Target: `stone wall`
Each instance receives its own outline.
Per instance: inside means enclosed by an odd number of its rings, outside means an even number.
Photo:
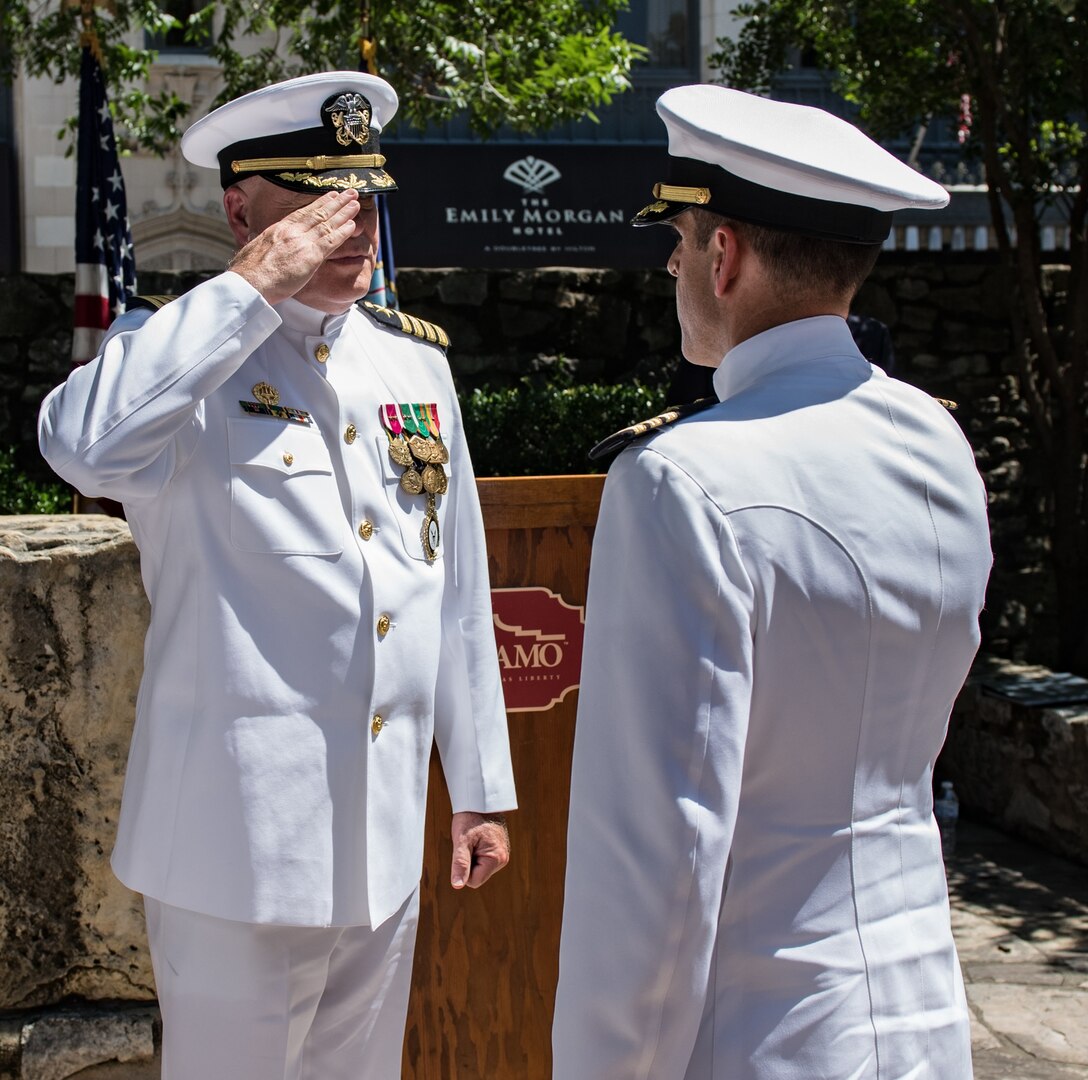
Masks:
[[[1046,669],[985,656],[975,663],[972,675],[959,697],[950,722],[949,734],[937,769],[941,777],[952,780],[962,802],[971,815],[1015,835],[1022,836],[1046,849],[1088,865],[1088,694],[1088,683],[1068,676],[1056,677]],[[1072,682],[1082,701],[1070,705],[1045,701],[1050,687],[1068,690]]]
[[[897,357],[896,374],[934,394],[960,402],[957,417],[974,448],[990,494],[996,563],[983,624],[986,646],[999,654],[1050,663],[1053,659],[1052,591],[1044,536],[1045,490],[1013,375],[1000,269],[996,253],[917,253],[884,253],[854,308],[878,318],[890,326]],[[452,337],[451,362],[463,388],[511,380],[559,356],[569,360],[579,380],[668,382],[680,359],[680,344],[672,280],[666,272],[546,268],[534,270],[402,270],[397,277],[404,309],[444,325]],[[67,374],[72,295],[72,277],[16,275],[0,279],[0,446],[19,446],[22,466],[42,478],[50,474],[36,454],[35,423],[40,398]],[[148,293],[182,292],[207,274],[141,274],[141,288]]]

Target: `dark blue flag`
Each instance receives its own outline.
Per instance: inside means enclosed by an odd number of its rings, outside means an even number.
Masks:
[[[72,359],[79,364],[93,358],[112,319],[125,310],[129,298],[136,293],[135,265],[125,192],[101,68],[89,45],[82,49],[77,154],[76,227],[76,276]]]

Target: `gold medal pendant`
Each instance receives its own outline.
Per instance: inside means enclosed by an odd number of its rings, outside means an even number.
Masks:
[[[440,529],[433,494],[428,494],[427,505],[421,530],[421,539],[424,553],[428,561],[433,561],[437,558],[440,542]]]
[[[437,476],[437,485],[434,494],[441,496],[446,494],[448,490],[448,478],[442,466],[439,464],[434,466]]]
[[[436,443],[437,455],[435,461],[441,465],[448,464],[450,459],[448,450],[439,436]]]
[[[421,462],[427,463],[433,460],[430,440],[418,435],[414,435],[407,441],[412,454]]]
[[[399,482],[401,487],[407,494],[412,495],[420,494],[423,490],[423,480],[421,475],[414,466],[410,466],[404,472]]]
[[[430,495],[440,494],[439,489],[441,484],[440,477],[443,475],[441,471],[441,466],[436,466],[432,464],[427,464],[422,471],[422,480],[424,490]]]
[[[413,459],[408,444],[403,435],[394,436],[387,431],[389,442],[389,454],[394,463],[403,467],[413,466]]]

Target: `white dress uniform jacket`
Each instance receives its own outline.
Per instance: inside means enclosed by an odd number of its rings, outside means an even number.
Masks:
[[[968,1015],[953,941],[938,833],[932,814],[931,774],[953,702],[978,646],[978,618],[991,561],[983,486],[960,428],[939,403],[865,362],[842,319],[822,316],[777,327],[734,348],[714,376],[720,403],[622,452],[608,475],[594,543],[572,782],[565,905],[554,1037],[556,1078],[571,1080],[966,1080],[971,1074]]]
[[[125,885],[166,903],[226,919],[296,925],[378,925],[401,906],[420,878],[429,754],[436,738],[454,810],[508,810],[515,801],[495,645],[481,515],[448,364],[438,347],[380,324],[359,308],[332,317],[289,300],[273,308],[239,276],[228,271],[154,312],[134,311],[117,319],[97,359],[74,373],[45,400],[40,417],[40,446],[53,468],[84,493],[122,501],[137,545],[152,613],[113,866]],[[436,403],[449,458],[449,493],[437,499],[441,539],[438,560],[428,562],[421,539],[426,497],[403,493],[378,415],[385,403]],[[277,389],[280,405],[310,413],[307,425],[242,411],[261,381]]]

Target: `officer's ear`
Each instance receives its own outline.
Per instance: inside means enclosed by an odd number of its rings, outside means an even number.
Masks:
[[[252,238],[252,231],[250,225],[250,201],[249,194],[243,182],[228,187],[224,192],[223,203],[227,219],[238,248],[242,247]]]
[[[738,274],[743,256],[741,240],[736,230],[728,224],[722,224],[716,228],[710,242],[710,248],[713,255],[714,288],[716,297],[721,298],[731,287]]]

